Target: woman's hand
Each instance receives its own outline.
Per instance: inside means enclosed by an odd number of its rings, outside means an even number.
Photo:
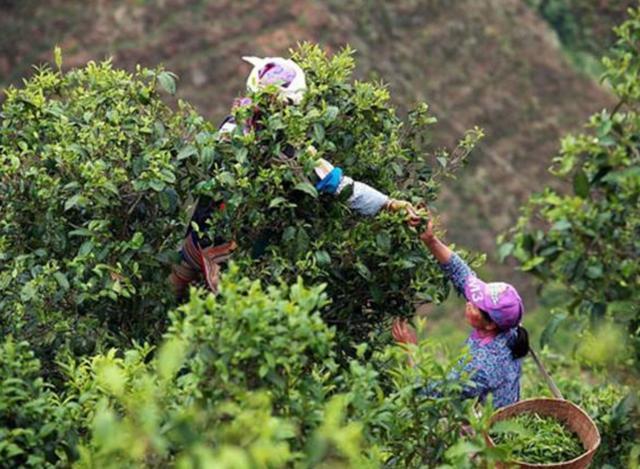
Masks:
[[[393,212],[397,212],[401,210],[405,210],[407,215],[407,219],[408,223],[412,226],[417,226],[421,220],[421,216],[418,210],[408,201],[395,199],[391,199],[387,206],[389,210]]]
[[[392,335],[395,340],[399,343],[410,344],[417,344],[417,336],[415,332],[408,324],[407,319],[395,319],[392,328]]]
[[[420,239],[427,245],[431,243],[435,240],[435,235],[433,229],[433,225],[431,216],[430,215],[424,232],[420,234]]]
[[[423,233],[420,234],[420,238],[436,259],[441,264],[445,264],[449,262],[454,252],[435,235],[432,222],[433,218],[428,211],[428,218],[427,225]]]

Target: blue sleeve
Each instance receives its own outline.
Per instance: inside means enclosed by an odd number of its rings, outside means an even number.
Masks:
[[[448,262],[444,264],[440,264],[440,267],[451,281],[459,294],[464,296],[464,293],[466,282],[469,276],[476,276],[475,272],[467,264],[458,254],[454,253]]]
[[[320,192],[331,194],[335,194],[338,190],[340,184],[343,178],[343,173],[341,168],[335,167],[321,180],[315,185],[316,189]]]

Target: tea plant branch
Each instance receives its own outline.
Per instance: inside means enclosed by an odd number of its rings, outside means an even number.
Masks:
[[[622,106],[626,104],[626,98],[621,98],[613,109],[611,113],[610,118],[612,119],[615,114],[620,110]]]

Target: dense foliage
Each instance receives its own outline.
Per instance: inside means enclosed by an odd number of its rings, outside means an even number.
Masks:
[[[501,247],[503,256],[512,253],[522,264],[522,269],[531,272],[546,282],[557,281],[565,286],[570,297],[567,308],[576,315],[598,320],[607,315],[627,325],[640,364],[640,266],[637,261],[640,256],[640,153],[637,146],[640,141],[640,116],[637,111],[640,95],[640,55],[637,46],[640,36],[640,10],[633,10],[629,20],[617,28],[618,41],[610,56],[603,61],[606,68],[605,78],[620,99],[620,104],[612,111],[603,111],[590,118],[587,133],[564,137],[559,157],[554,160],[553,174],[573,184],[573,193],[563,194],[548,188],[531,198],[510,237]]]
[[[77,428],[70,417],[70,409],[40,376],[40,364],[26,342],[16,342],[9,336],[0,343],[0,460],[5,467],[23,465],[33,467],[44,467],[49,464],[66,464],[73,459],[77,437]]]
[[[133,74],[111,68],[109,61],[64,73],[41,67],[22,89],[8,88],[2,108],[0,131],[0,256],[0,334],[12,334],[28,341],[50,360],[60,348],[68,348],[73,354],[92,353],[97,342],[116,344],[131,338],[158,337],[172,298],[164,284],[169,263],[186,225],[181,213],[198,178],[197,163],[186,160],[181,152],[185,139],[204,127],[202,120],[185,105],[174,113],[159,97],[159,83],[170,86],[174,77],[160,70],[139,69]]]
[[[114,346],[159,335],[172,300],[165,281],[198,195],[225,201],[225,211],[217,212],[206,230],[212,239],[235,239],[239,245],[235,258],[247,275],[275,285],[282,279],[292,283],[299,274],[312,283],[326,282],[332,301],[322,310],[326,322],[340,324],[339,332],[346,343],[374,338],[366,335],[389,315],[410,315],[415,301],[431,301],[446,294],[446,283],[400,215],[382,214],[375,218],[358,217],[341,201],[319,195],[309,180],[317,157],[327,157],[350,175],[388,193],[422,201],[434,198],[437,186],[426,158],[423,130],[435,121],[424,104],[417,107],[405,128],[390,105],[388,91],[382,84],[349,81],[354,62],[348,49],[330,59],[319,48],[306,45],[294,57],[305,68],[310,89],[302,106],[286,106],[269,90],[253,96],[253,104],[234,110],[239,123],[250,117],[258,122],[251,130],[241,127],[229,138],[219,139],[217,131],[182,102],[174,112],[160,100],[159,89],[175,92],[175,77],[166,71],[138,69],[134,75],[112,68],[108,62],[66,72],[42,68],[20,89],[10,88],[3,106],[0,130],[0,260],[1,331],[25,338],[50,358],[62,347],[76,354],[93,352],[96,342]],[[441,174],[465,158],[480,132],[471,132],[451,155],[441,150],[437,157]],[[289,158],[282,151],[289,146],[300,150]]]
[[[435,122],[425,104],[418,105],[405,124],[399,119],[390,103],[390,92],[380,83],[350,81],[354,65],[351,50],[346,49],[330,58],[316,46],[304,45],[292,56],[305,72],[310,87],[301,106],[290,106],[277,99],[270,90],[252,95],[252,104],[234,110],[237,122],[258,121],[253,127],[238,126],[231,137],[212,142],[212,178],[199,186],[199,193],[225,202],[225,210],[215,212],[210,222],[209,237],[235,238],[240,247],[233,257],[248,276],[272,282],[281,277],[291,283],[299,274],[309,283],[326,283],[331,302],[322,313],[326,322],[339,325],[338,333],[350,340],[375,340],[371,332],[380,329],[390,315],[412,315],[416,303],[441,299],[447,292],[442,275],[413,232],[407,229],[402,215],[383,212],[374,217],[363,217],[351,211],[344,202],[349,194],[345,192],[336,199],[329,195],[319,195],[310,180],[316,159],[322,157],[343,168],[346,174],[392,196],[407,199],[417,203],[433,200],[437,189],[428,153],[428,126]],[[436,153],[439,173],[464,159],[480,135],[480,131],[471,131],[451,154],[441,151]],[[287,157],[286,148],[297,149],[295,158]]]
[[[113,350],[85,359],[70,359],[64,366],[66,388],[57,393],[46,388],[37,374],[39,365],[25,343],[16,344],[9,339],[3,345],[2,383],[12,383],[3,390],[3,401],[1,434],[10,435],[2,449],[5,462],[40,467],[46,463],[64,465],[72,458],[63,451],[71,444],[78,467],[136,467],[141,464],[157,467],[201,467],[218,463],[223,467],[311,466],[320,464],[355,467],[377,466],[390,459],[405,467],[423,465],[432,467],[448,459],[455,463],[468,457],[464,447],[445,453],[459,441],[461,428],[470,413],[472,402],[459,399],[460,381],[447,380],[448,367],[437,363],[431,347],[424,343],[413,350],[420,367],[407,367],[405,352],[397,348],[375,353],[371,360],[353,359],[345,369],[335,363],[335,332],[323,322],[317,311],[328,299],[322,287],[306,288],[299,282],[289,287],[264,287],[239,275],[235,267],[224,277],[218,297],[196,290],[188,303],[172,312],[168,331],[155,353],[149,344],[125,350]],[[416,393],[426,377],[437,383],[442,399]],[[473,451],[482,451],[481,439],[476,436]],[[21,418],[9,418],[17,410]]]
[[[57,70],[40,67],[24,87],[7,89],[0,130],[1,193],[0,272],[2,347],[1,453],[6,464],[31,466],[130,467],[141,465],[187,467],[214,464],[233,467],[330,464],[351,466],[378,465],[387,460],[412,467],[467,459],[467,446],[457,445],[472,404],[458,398],[462,382],[446,379],[450,367],[437,364],[430,348],[415,349],[420,367],[407,368],[404,351],[379,347],[389,337],[378,333],[388,316],[412,314],[414,303],[442,298],[447,292],[446,283],[401,215],[385,213],[366,220],[351,213],[343,201],[319,196],[308,178],[317,157],[326,157],[353,176],[389,193],[418,202],[435,198],[437,183],[427,160],[425,128],[436,121],[421,104],[411,113],[406,129],[389,104],[389,93],[382,84],[349,81],[354,62],[348,49],[330,59],[316,47],[304,46],[294,55],[308,73],[309,92],[301,107],[283,106],[270,89],[252,96],[253,105],[234,109],[237,121],[252,117],[258,125],[221,139],[214,127],[181,102],[176,111],[163,104],[160,91],[175,92],[175,77],[167,71],[139,69],[133,74],[113,69],[109,61],[64,73],[57,54]],[[236,267],[224,273],[218,297],[193,289],[189,302],[177,310],[165,280],[198,196],[223,199],[226,209],[215,214],[208,235],[237,240]],[[480,132],[469,133],[452,154],[438,150],[436,175],[445,175],[464,160]],[[417,392],[426,376],[438,383],[439,398]],[[299,149],[295,157],[284,158],[282,149],[289,146]],[[483,441],[477,435],[472,451],[483,451]]]

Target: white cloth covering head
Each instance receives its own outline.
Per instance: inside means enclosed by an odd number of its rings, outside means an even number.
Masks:
[[[263,58],[248,56],[244,56],[242,59],[254,65],[247,80],[247,89],[252,92],[256,92],[268,85],[277,85],[282,99],[290,100],[294,104],[299,104],[302,100],[307,88],[304,72],[296,63],[289,59],[285,59],[280,57],[271,57]]]

